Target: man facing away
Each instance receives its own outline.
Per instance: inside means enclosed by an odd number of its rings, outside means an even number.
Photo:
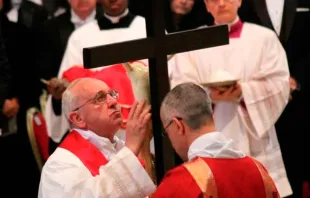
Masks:
[[[226,137],[220,132],[216,131],[213,119],[211,101],[207,93],[199,86],[193,83],[184,83],[175,87],[167,94],[162,103],[160,113],[162,122],[166,132],[174,148],[183,160],[187,162],[168,172],[159,186],[154,196],[156,198],[174,197],[183,198],[215,197],[222,198],[232,197],[241,198],[262,198],[271,197],[273,198],[280,197],[273,181],[264,167],[261,163],[247,156],[241,151],[235,148],[234,141]]]
[[[216,130],[223,132],[226,136],[233,139],[238,147],[240,149],[248,155],[255,158],[265,166],[276,185],[281,197],[284,197],[292,194],[292,190],[288,181],[277,136],[274,125],[282,113],[289,99],[289,73],[287,60],[285,52],[275,33],[264,27],[249,23],[244,23],[238,18],[237,11],[241,4],[241,0],[205,0],[205,4],[208,11],[213,15],[215,24],[229,24],[229,45],[227,45],[179,54],[169,61],[169,72],[172,87],[183,82],[192,82],[199,84],[230,80],[236,80],[236,83],[227,87],[222,86],[212,87],[206,87],[210,94],[214,108],[213,112]]]
[[[118,94],[115,90],[111,90],[105,83],[99,80],[90,78],[81,78],[72,82],[63,94],[62,103],[63,112],[70,123],[72,129],[62,143],[49,158],[43,168],[39,190],[39,198],[70,197],[85,197],[89,198],[102,197],[146,197],[155,190],[155,186],[140,162],[137,157],[145,137],[151,114],[149,113],[150,107],[146,107],[145,102],[135,103],[129,115],[126,131],[126,143],[118,139],[115,135],[122,123],[122,117],[117,104]]]

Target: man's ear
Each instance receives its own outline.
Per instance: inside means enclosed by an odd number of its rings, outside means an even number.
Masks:
[[[185,127],[183,121],[176,118],[173,118],[173,122],[175,122],[178,132],[180,135],[184,135],[185,133]]]
[[[242,4],[242,0],[237,0],[238,6],[238,8],[240,8]]]
[[[69,121],[74,125],[78,126],[80,128],[85,128],[86,126],[86,124],[79,114],[75,111],[74,112],[70,112],[69,117]]]

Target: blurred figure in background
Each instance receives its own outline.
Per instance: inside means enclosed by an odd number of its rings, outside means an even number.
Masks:
[[[281,148],[283,152],[283,157],[287,171],[288,177],[293,189],[293,193],[292,197],[300,198],[302,195],[302,183],[304,179],[309,181],[310,165],[304,165],[305,169],[302,169],[303,163],[300,159],[304,156],[309,156],[310,150],[308,142],[301,144],[299,139],[309,140],[307,130],[303,129],[306,127],[305,110],[305,93],[306,89],[305,72],[305,67],[310,67],[310,60],[309,56],[310,52],[310,26],[310,0],[263,0],[259,1],[253,0],[243,0],[243,4],[239,10],[240,18],[243,20],[267,27],[276,33],[285,50],[287,55],[290,73],[290,84],[291,94],[290,101],[282,114],[276,124],[277,132]],[[292,131],[298,131],[298,134],[292,136]],[[305,153],[300,153],[301,150]],[[298,152],[301,155],[296,155]]]
[[[34,44],[29,41],[29,32],[26,27],[21,24],[9,21],[6,14],[1,9],[0,14],[1,28],[4,45],[11,71],[11,78],[10,85],[8,88],[8,93],[5,98],[3,111],[4,117],[0,118],[1,121],[6,120],[7,129],[6,129],[1,137],[1,163],[2,167],[1,180],[4,184],[0,193],[4,191],[9,192],[11,197],[17,197],[19,192],[15,190],[16,186],[20,186],[19,189],[23,191],[27,197],[37,197],[37,192],[36,188],[39,182],[40,173],[33,155],[27,132],[26,123],[26,112],[29,107],[35,105],[35,93],[33,92],[35,85],[34,77],[36,72],[31,60],[31,55],[33,51],[31,47]],[[21,156],[23,156],[22,164],[23,168],[21,170]],[[6,3],[1,0],[0,1],[2,3]],[[13,183],[16,185],[11,185]]]
[[[36,65],[38,74],[40,79],[42,78],[47,80],[51,80],[49,85],[47,86],[38,81],[37,83],[41,84],[43,89],[48,89],[49,93],[55,92],[55,87],[49,86],[55,81],[57,81],[57,76],[60,66],[67,44],[69,38],[72,32],[77,29],[89,22],[93,21],[97,15],[101,13],[96,11],[96,0],[69,0],[70,9],[63,14],[50,20],[46,21],[43,27],[40,31],[36,49],[38,55],[36,59]],[[53,111],[57,114],[61,114],[60,101],[53,101]],[[52,153],[56,148],[58,144],[51,140],[49,146],[50,144],[50,153]]]
[[[207,25],[211,25],[212,23],[212,16],[208,13],[207,12],[204,6],[204,4],[202,0],[167,0],[166,11],[165,15],[166,17],[166,29],[168,33],[193,29],[197,28],[200,26]]]

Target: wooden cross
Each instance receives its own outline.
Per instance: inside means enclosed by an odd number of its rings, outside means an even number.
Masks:
[[[164,0],[147,0],[147,5],[149,16],[146,16],[147,38],[113,44],[87,48],[83,49],[84,68],[92,68],[138,60],[149,58],[149,64],[150,83],[151,93],[152,118],[155,146],[155,164],[157,180],[158,184],[161,181],[166,171],[172,168],[176,165],[174,151],[168,139],[161,136],[160,131],[163,131],[162,125],[160,119],[159,111],[161,102],[170,89],[168,76],[167,63],[167,55],[223,45],[229,44],[228,30],[228,26],[225,25],[180,32],[167,35],[165,33],[164,4]]]

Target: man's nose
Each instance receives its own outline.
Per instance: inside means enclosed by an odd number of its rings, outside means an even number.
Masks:
[[[225,4],[225,0],[219,0],[218,3],[219,6],[223,6]]]
[[[183,4],[187,4],[186,3],[187,0],[181,0],[182,5]]]
[[[116,99],[110,95],[108,93],[107,98],[107,103],[109,107],[111,107],[117,105],[117,99]]]

